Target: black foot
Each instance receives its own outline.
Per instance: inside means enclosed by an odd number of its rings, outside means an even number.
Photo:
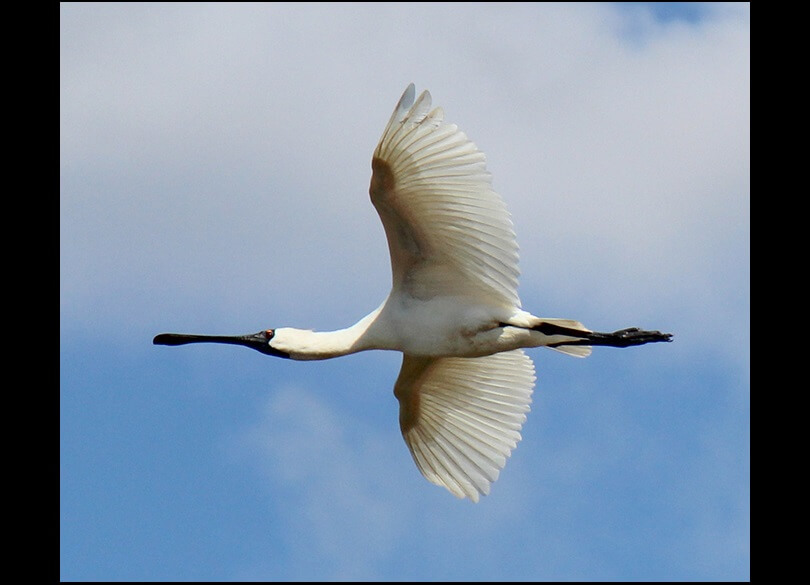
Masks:
[[[668,333],[662,333],[659,331],[647,331],[634,327],[616,331],[612,333],[604,333],[594,332],[589,335],[590,344],[617,347],[626,347],[646,344],[656,342],[671,342],[673,335]]]

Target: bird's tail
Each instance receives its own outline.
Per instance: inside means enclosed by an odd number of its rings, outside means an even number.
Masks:
[[[572,319],[552,318],[543,318],[539,324],[532,329],[543,331],[538,327],[541,327],[546,324],[550,325],[556,328],[563,329],[577,339],[581,339],[583,334],[591,333],[591,331],[580,322]],[[565,354],[580,358],[588,357],[592,352],[591,346],[587,345],[549,345],[550,348]]]

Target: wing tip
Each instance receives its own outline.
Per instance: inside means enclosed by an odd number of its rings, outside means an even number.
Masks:
[[[415,98],[415,85],[412,81],[406,88],[403,93],[395,109],[395,112],[400,112],[409,110],[412,106],[414,102]]]

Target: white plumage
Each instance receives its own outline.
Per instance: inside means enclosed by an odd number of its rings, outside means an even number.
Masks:
[[[428,480],[447,489],[458,497],[467,497],[477,502],[480,494],[486,495],[521,437],[520,432],[530,406],[535,377],[532,360],[520,349],[474,358],[443,357],[435,358],[404,356],[400,375],[395,386],[395,394],[400,402],[400,423],[403,436],[419,469]]]
[[[534,365],[522,348],[546,346],[581,358],[590,354],[592,344],[620,347],[670,340],[671,335],[631,328],[609,333],[592,332],[576,320],[539,318],[523,310],[518,295],[518,248],[510,217],[502,198],[493,190],[484,155],[454,124],[446,122],[441,108],[431,109],[431,96],[426,90],[414,102],[415,88],[410,84],[399,101],[373,154],[370,196],[384,226],[391,259],[392,289],[380,306],[351,327],[329,333],[284,327],[241,336],[162,334],[155,337],[155,344],[172,345],[201,342],[245,345],[266,354],[301,360],[325,359],[371,349],[395,350],[403,353],[402,367],[393,391],[399,401],[401,432],[418,468],[429,481],[473,502],[487,494],[521,437],[520,432],[530,406],[535,379]]]
[[[509,309],[520,306],[518,295],[518,248],[509,214],[503,201],[492,189],[490,173],[486,170],[485,157],[457,126],[446,122],[441,108],[431,109],[431,96],[426,90],[414,104],[414,87],[411,83],[401,98],[375,151],[372,166],[374,172],[369,193],[384,225],[391,255],[394,290],[418,298],[432,298],[438,296],[466,296],[487,304],[497,304]]]

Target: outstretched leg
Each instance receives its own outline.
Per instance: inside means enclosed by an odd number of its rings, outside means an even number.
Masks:
[[[553,323],[544,322],[532,328],[548,336],[557,336],[561,335],[576,338],[571,340],[566,340],[548,344],[548,347],[556,347],[572,345],[604,346],[617,347],[627,347],[656,342],[670,342],[673,334],[642,330],[636,327],[619,330],[611,333],[584,331],[561,326]]]

